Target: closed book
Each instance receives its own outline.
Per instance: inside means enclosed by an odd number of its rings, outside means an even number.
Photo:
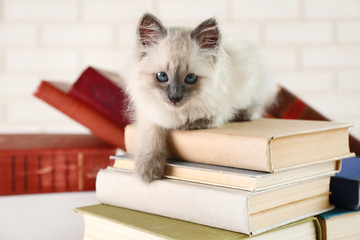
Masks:
[[[196,183],[167,179],[158,180],[150,184],[145,183],[131,173],[112,168],[99,171],[96,184],[96,192],[99,202],[110,205],[122,207],[164,216],[209,226],[251,235],[255,235],[297,220],[329,210],[331,206],[328,200],[329,194],[329,185],[330,177],[321,178],[311,181],[273,189],[257,193],[241,190]]]
[[[340,240],[344,239],[349,240],[358,240],[360,235],[360,211],[355,211],[337,208],[333,210],[322,214],[318,216],[319,221],[321,225],[322,239],[325,240]]]
[[[89,66],[79,77],[69,90],[69,95],[81,101],[98,112],[121,128],[123,128],[130,123],[129,118],[128,108],[129,101],[125,92],[119,85],[122,81],[121,77],[117,74],[98,69]]]
[[[341,160],[329,161],[324,162],[303,167],[300,167],[276,173],[272,173],[235,168],[214,165],[197,163],[171,159],[166,162],[164,177],[167,178],[176,179],[226,187],[235,188],[251,191],[262,191],[271,188],[278,187],[299,182],[308,181],[323,176],[332,176],[340,170]],[[109,157],[114,160],[113,167],[125,170],[133,171],[135,166],[132,156],[128,154],[123,155],[113,156]]]
[[[100,168],[104,168],[110,164],[109,156],[115,153],[116,149],[92,135],[72,134],[13,134],[8,135],[0,135],[0,195],[61,192],[80,191],[95,190],[95,186],[96,174]]]
[[[352,124],[326,121],[294,120],[276,119],[260,119],[252,121],[227,123],[223,127],[197,130],[174,130],[169,133],[168,139],[171,155],[175,158],[195,162],[269,172],[275,172],[319,162],[340,159],[354,156],[349,149],[349,128]],[[128,125],[125,130],[125,142],[128,153],[132,153],[136,151],[136,125]]]
[[[331,180],[330,186],[332,194],[330,198],[330,201],[337,206],[344,208],[355,210],[360,210],[360,157],[355,157],[353,158],[344,159],[340,173],[336,174]]]
[[[87,105],[75,98],[71,96],[64,90],[64,86],[59,87],[55,82],[42,81],[34,94],[37,97],[68,116],[86,127],[96,136],[106,142],[116,147],[120,148],[125,149],[124,140],[124,129],[112,122],[106,118],[101,114],[91,107]],[[66,89],[70,86],[65,86]]]
[[[296,240],[301,239],[311,240],[319,239],[318,233],[320,232],[318,219],[311,217],[291,223],[251,238],[247,235],[201,225],[188,222],[165,217],[113,206],[100,204],[97,205],[82,207],[75,209],[76,212],[80,212],[83,216],[85,224],[84,239],[93,240],[97,240],[104,239],[104,235],[109,240],[121,239],[126,240],[191,240],[236,240],[253,239],[257,240],[278,239]]]

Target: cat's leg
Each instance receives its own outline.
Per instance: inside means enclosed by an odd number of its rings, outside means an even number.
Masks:
[[[150,182],[154,180],[158,179],[162,177],[164,173],[165,165],[167,159],[169,155],[168,151],[167,140],[168,130],[165,129],[147,120],[143,120],[138,122],[138,144],[137,149],[135,155],[135,170],[137,174],[141,177],[144,182]]]

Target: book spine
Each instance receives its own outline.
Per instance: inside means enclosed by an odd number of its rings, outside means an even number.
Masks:
[[[105,168],[111,164],[111,160],[109,160],[109,156],[115,153],[115,149],[105,149],[98,152],[76,151],[67,152],[63,151],[59,152],[25,153],[8,154],[0,153],[0,195],[11,195],[20,194],[41,193],[64,192],[95,190],[96,173],[100,168]]]
[[[76,99],[63,92],[52,85],[49,82],[43,81],[40,85],[34,95],[65,114],[73,119],[91,130],[93,134],[111,145],[125,149],[124,138],[124,129],[116,125],[107,119],[91,108],[82,103]]]
[[[124,172],[109,169],[102,170],[98,173],[96,185],[96,192],[98,200],[102,203],[150,213],[210,226],[243,233],[250,234],[248,203],[250,193],[244,191],[192,183],[173,180],[162,180],[156,181],[150,184],[145,184],[133,174]]]

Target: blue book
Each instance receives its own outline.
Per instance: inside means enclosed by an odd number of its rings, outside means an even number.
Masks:
[[[359,204],[360,200],[360,157],[355,157],[353,158],[343,159],[341,171],[332,178],[330,184],[330,190],[332,193],[330,198],[330,202],[339,207],[354,210],[359,210],[360,208]]]

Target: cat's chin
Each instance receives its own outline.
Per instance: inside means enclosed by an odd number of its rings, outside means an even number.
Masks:
[[[184,102],[180,102],[174,103],[170,101],[166,101],[166,104],[169,109],[174,110],[178,110],[183,108],[185,104]]]

